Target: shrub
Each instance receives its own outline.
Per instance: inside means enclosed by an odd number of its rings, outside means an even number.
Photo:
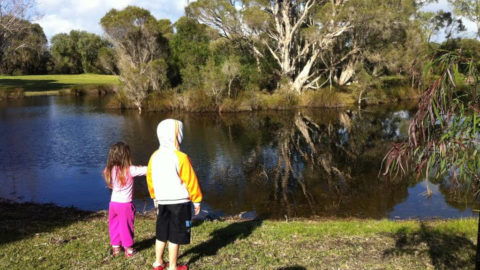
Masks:
[[[354,103],[353,98],[351,94],[343,93],[336,91],[331,91],[328,89],[320,89],[315,91],[311,90],[308,90],[302,93],[299,98],[299,106],[304,107],[336,107],[343,106]]]

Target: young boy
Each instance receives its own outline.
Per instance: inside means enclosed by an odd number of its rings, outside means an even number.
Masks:
[[[177,265],[178,252],[180,244],[190,244],[191,210],[191,205],[193,201],[195,216],[200,212],[200,203],[202,199],[202,195],[195,172],[187,155],[179,151],[179,147],[183,137],[183,126],[182,122],[172,119],[166,119],[159,123],[157,129],[157,133],[160,144],[159,149],[153,153],[148,164],[147,177],[147,182],[150,195],[157,207],[156,236],[156,259],[152,266],[154,270],[172,269],[181,270],[185,270],[189,268],[185,265]],[[168,240],[169,262],[167,263],[163,261],[163,254]]]

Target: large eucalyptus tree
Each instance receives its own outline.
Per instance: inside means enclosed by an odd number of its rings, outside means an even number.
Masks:
[[[298,93],[311,88],[318,89],[326,82],[344,85],[353,80],[359,65],[369,64],[369,73],[379,73],[380,68],[388,69],[392,73],[405,73],[415,61],[403,61],[409,48],[416,50],[422,43],[421,29],[415,25],[416,13],[421,3],[411,0],[298,0],[294,1],[266,0],[200,0],[190,4],[186,9],[188,15],[219,30],[225,38],[245,40],[258,60],[273,58],[277,65],[277,71],[282,79],[281,86]]]
[[[349,22],[335,20],[340,10],[347,0],[308,0],[286,1],[252,0],[241,0],[237,1],[217,0],[212,1],[200,0],[190,4],[186,9],[188,15],[219,30],[224,37],[232,39],[239,38],[246,40],[258,60],[265,57],[265,50],[261,47],[266,47],[268,52],[272,55],[278,65],[278,72],[287,84],[288,88],[298,93],[315,85],[321,77],[319,71],[313,68],[322,51],[330,47],[336,39],[352,26]]]

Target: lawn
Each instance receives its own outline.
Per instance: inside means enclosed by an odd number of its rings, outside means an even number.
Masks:
[[[181,246],[179,262],[188,263],[191,269],[408,269],[474,269],[477,220],[472,219],[421,222],[415,221],[363,220],[306,220],[290,221],[252,220],[233,220],[196,222],[192,234],[191,245]],[[150,269],[154,256],[154,214],[137,215],[135,226],[135,248],[140,252],[132,258],[114,258],[111,254],[108,235],[108,221],[106,211],[94,213],[78,211],[72,208],[62,208],[49,205],[21,204],[0,203],[0,269]]]
[[[103,85],[115,85],[119,83],[117,76],[111,75],[89,74],[76,74],[74,75],[38,75],[16,76],[0,76],[0,91],[5,90],[21,89],[26,92],[49,91],[53,91],[67,89],[75,87],[85,87]]]

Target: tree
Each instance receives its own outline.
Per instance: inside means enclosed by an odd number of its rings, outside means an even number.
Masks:
[[[251,0],[235,1],[218,0],[214,1],[200,0],[192,3],[186,9],[187,14],[200,22],[219,30],[222,36],[231,40],[240,40],[250,48],[250,53],[256,57],[259,70],[261,61],[271,57],[276,64],[276,69],[283,87],[298,93],[306,89],[319,89],[326,83],[342,85],[354,81],[355,75],[362,68],[371,74],[377,76],[381,75],[400,74],[410,75],[410,70],[417,69],[415,60],[403,61],[406,50],[419,51],[419,47],[424,46],[423,38],[416,20],[416,13],[421,3],[414,0],[399,1],[395,0],[318,0],[284,1]],[[324,78],[328,79],[323,83],[319,81]]]
[[[55,72],[63,74],[77,74],[83,72],[82,63],[80,54],[77,49],[78,35],[78,31],[71,30],[72,35],[62,33],[54,35],[51,39],[51,48],[50,50],[55,63]]]
[[[378,77],[383,75],[404,74],[415,65],[414,60],[404,61],[408,50],[413,48],[417,53],[414,57],[416,59],[424,44],[421,32],[413,20],[416,10],[414,1],[378,0],[352,0],[345,4],[343,8],[338,11],[337,20],[348,22],[351,26],[344,34],[336,39],[328,50],[324,50],[320,55],[321,62],[318,68],[328,71],[327,80],[331,85],[333,81],[339,85],[344,85],[350,82],[355,78],[355,74],[363,70],[373,77]]]
[[[348,1],[340,0],[268,1],[231,1],[221,0],[211,1],[202,0],[191,3],[186,10],[188,15],[219,30],[224,37],[231,39],[240,37],[245,40],[256,57],[259,64],[259,58],[266,58],[261,46],[265,46],[278,65],[278,72],[287,82],[287,87],[298,93],[304,89],[309,88],[317,82],[320,76],[316,70],[312,68],[318,59],[321,51],[329,47],[337,37],[343,34],[351,25],[347,22],[334,20],[338,10]]]
[[[457,32],[465,31],[466,29],[461,19],[455,19],[451,13],[441,10],[437,12],[420,12],[418,15],[418,19],[425,34],[427,39],[428,44],[431,40],[431,37],[435,34],[442,29],[444,29],[446,39],[450,39],[456,31]]]
[[[84,31],[71,30],[69,34],[61,33],[52,37],[51,42],[51,52],[56,64],[56,72],[63,73],[99,73],[102,71],[102,67],[99,62],[99,53],[102,48],[106,48],[111,45],[105,40],[104,40],[98,35]]]
[[[8,46],[11,53],[12,52],[25,46],[25,43],[17,41],[13,43],[15,43],[16,47],[11,47],[12,43],[10,39],[19,33],[27,31],[25,29],[31,26],[24,21],[28,21],[35,12],[34,10],[35,4],[35,0],[0,0],[0,63],[4,60],[1,58],[5,55],[5,51]]]
[[[109,46],[101,48],[98,52],[98,62],[104,73],[117,75],[119,73],[117,65],[117,56],[114,48],[110,46]]]
[[[9,74],[37,74],[46,72],[46,63],[49,59],[47,48],[47,40],[41,26],[37,24],[32,24],[27,21],[18,19],[17,25],[19,25],[19,28],[9,35],[8,39],[5,40],[3,50],[0,55],[1,60],[0,69],[0,73]]]
[[[202,79],[200,73],[200,68],[205,65],[209,54],[210,54],[209,47],[210,36],[209,35],[210,29],[205,25],[200,24],[188,17],[181,17],[175,24],[176,32],[170,43],[172,52],[173,59],[178,67],[181,76],[181,80],[184,88],[188,89],[200,87],[202,83]]]
[[[231,57],[225,61],[222,65],[221,71],[226,78],[228,82],[228,90],[227,95],[230,99],[231,97],[231,87],[233,82],[240,74],[240,67],[241,65],[239,61],[236,57]]]
[[[0,51],[3,46],[5,41],[16,31],[18,31],[25,27],[21,20],[28,20],[34,14],[35,0],[0,0]]]
[[[119,78],[123,85],[123,93],[130,102],[141,112],[143,100],[153,91],[159,91],[167,86],[166,73],[166,60],[169,54],[168,41],[167,37],[173,33],[169,20],[163,20],[157,21],[147,10],[137,7],[130,6],[120,11],[112,8],[101,20],[101,25],[109,39],[116,49],[120,74]]]
[[[208,95],[214,99],[216,105],[219,105],[222,96],[225,90],[226,86],[226,79],[222,72],[220,67],[216,64],[214,58],[209,58],[206,65],[201,70],[203,78],[204,78],[203,83]]]
[[[454,13],[455,15],[464,17],[476,23],[477,27],[477,37],[480,37],[480,1],[478,0],[448,0],[448,1],[454,8]]]

